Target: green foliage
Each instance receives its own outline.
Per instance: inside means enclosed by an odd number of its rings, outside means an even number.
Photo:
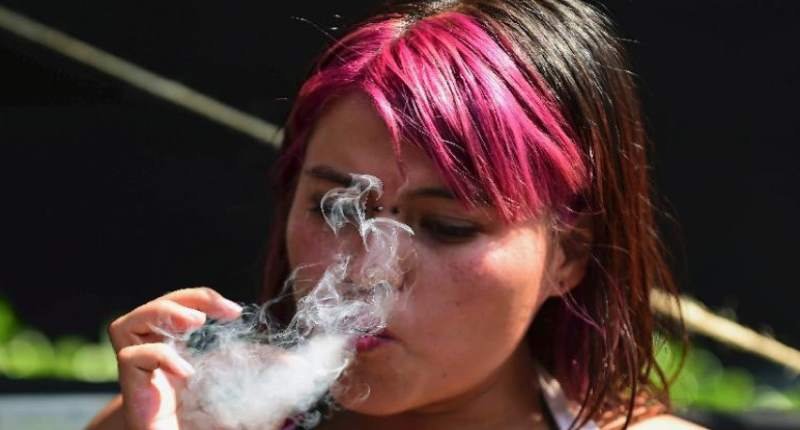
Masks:
[[[682,407],[731,412],[754,409],[800,410],[800,384],[791,389],[782,391],[765,385],[759,385],[747,370],[733,367],[725,367],[715,355],[705,349],[693,348],[687,352],[681,369],[680,360],[682,349],[677,343],[665,342],[656,345],[657,349],[656,359],[670,377],[675,377],[676,372],[680,372],[670,385],[670,396],[675,406]]]
[[[24,326],[16,317],[7,302],[0,297],[0,376],[11,378],[51,378],[92,382],[107,382],[116,380],[117,372],[115,356],[107,336],[101,336],[100,343],[92,343],[78,337],[64,337],[52,342],[40,332]]]
[[[679,344],[657,340],[657,360],[671,377],[680,370],[670,389],[671,398],[676,406],[722,411],[737,411],[752,409],[800,410],[800,383],[787,391],[759,384],[745,369],[726,367],[709,351],[698,348],[689,349],[681,369],[680,360],[682,350]],[[107,336],[103,334],[99,343],[93,343],[78,337],[64,337],[52,341],[39,332],[26,326],[17,319],[8,303],[0,297],[0,376],[11,378],[52,378],[92,382],[107,382],[116,380],[117,372],[115,356]]]
[[[0,297],[0,344],[2,344],[9,340],[16,329],[17,323],[10,305]]]

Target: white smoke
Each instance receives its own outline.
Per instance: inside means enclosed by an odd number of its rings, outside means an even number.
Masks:
[[[269,316],[268,304],[248,307],[239,320],[226,323],[210,323],[194,333],[171,336],[171,343],[196,369],[179,398],[179,414],[182,424],[191,429],[276,429],[290,417],[304,427],[314,427],[320,414],[312,410],[334,384],[353,358],[355,338],[368,334],[376,334],[384,328],[397,297],[403,274],[399,264],[402,240],[414,234],[409,226],[388,218],[369,216],[367,205],[370,200],[380,197],[383,185],[376,177],[353,174],[350,187],[331,189],[321,200],[320,207],[326,222],[337,236],[347,226],[352,226],[360,237],[359,250],[347,252],[344,245],[333,257],[333,261],[311,290],[296,302],[296,314],[286,327],[278,327]],[[293,285],[294,275],[286,284]]]

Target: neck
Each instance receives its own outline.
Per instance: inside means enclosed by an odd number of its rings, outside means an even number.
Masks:
[[[383,430],[396,430],[413,428],[423,430],[433,430],[458,428],[462,430],[497,429],[547,429],[547,424],[542,413],[538,382],[531,354],[527,346],[521,346],[497,372],[478,385],[459,396],[441,401],[398,414],[386,416],[368,416],[349,411],[337,412],[330,421],[321,427],[326,430],[332,430],[358,428],[379,428]]]

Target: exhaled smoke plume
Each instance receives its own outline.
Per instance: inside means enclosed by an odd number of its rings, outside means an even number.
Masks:
[[[180,394],[179,413],[182,424],[191,429],[278,429],[288,417],[310,428],[318,417],[310,411],[331,388],[353,357],[354,342],[357,337],[380,332],[385,326],[403,276],[399,263],[402,240],[414,233],[409,226],[387,218],[369,216],[367,208],[368,199],[380,197],[381,183],[377,178],[366,175],[352,175],[351,185],[346,188],[335,188],[326,193],[320,204],[325,221],[337,236],[348,226],[355,228],[361,243],[353,250],[343,245],[333,256],[333,262],[313,287],[296,302],[296,314],[286,327],[278,327],[268,316],[268,305],[248,307],[239,320],[227,323],[210,323],[194,333],[171,336],[172,344],[197,370]],[[291,286],[295,280],[289,279],[286,284]]]

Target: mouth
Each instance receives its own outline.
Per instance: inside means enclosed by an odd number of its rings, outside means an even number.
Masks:
[[[355,343],[355,348],[358,353],[362,353],[374,350],[392,342],[396,339],[386,330],[384,330],[378,333],[369,335],[362,335],[356,338]]]

